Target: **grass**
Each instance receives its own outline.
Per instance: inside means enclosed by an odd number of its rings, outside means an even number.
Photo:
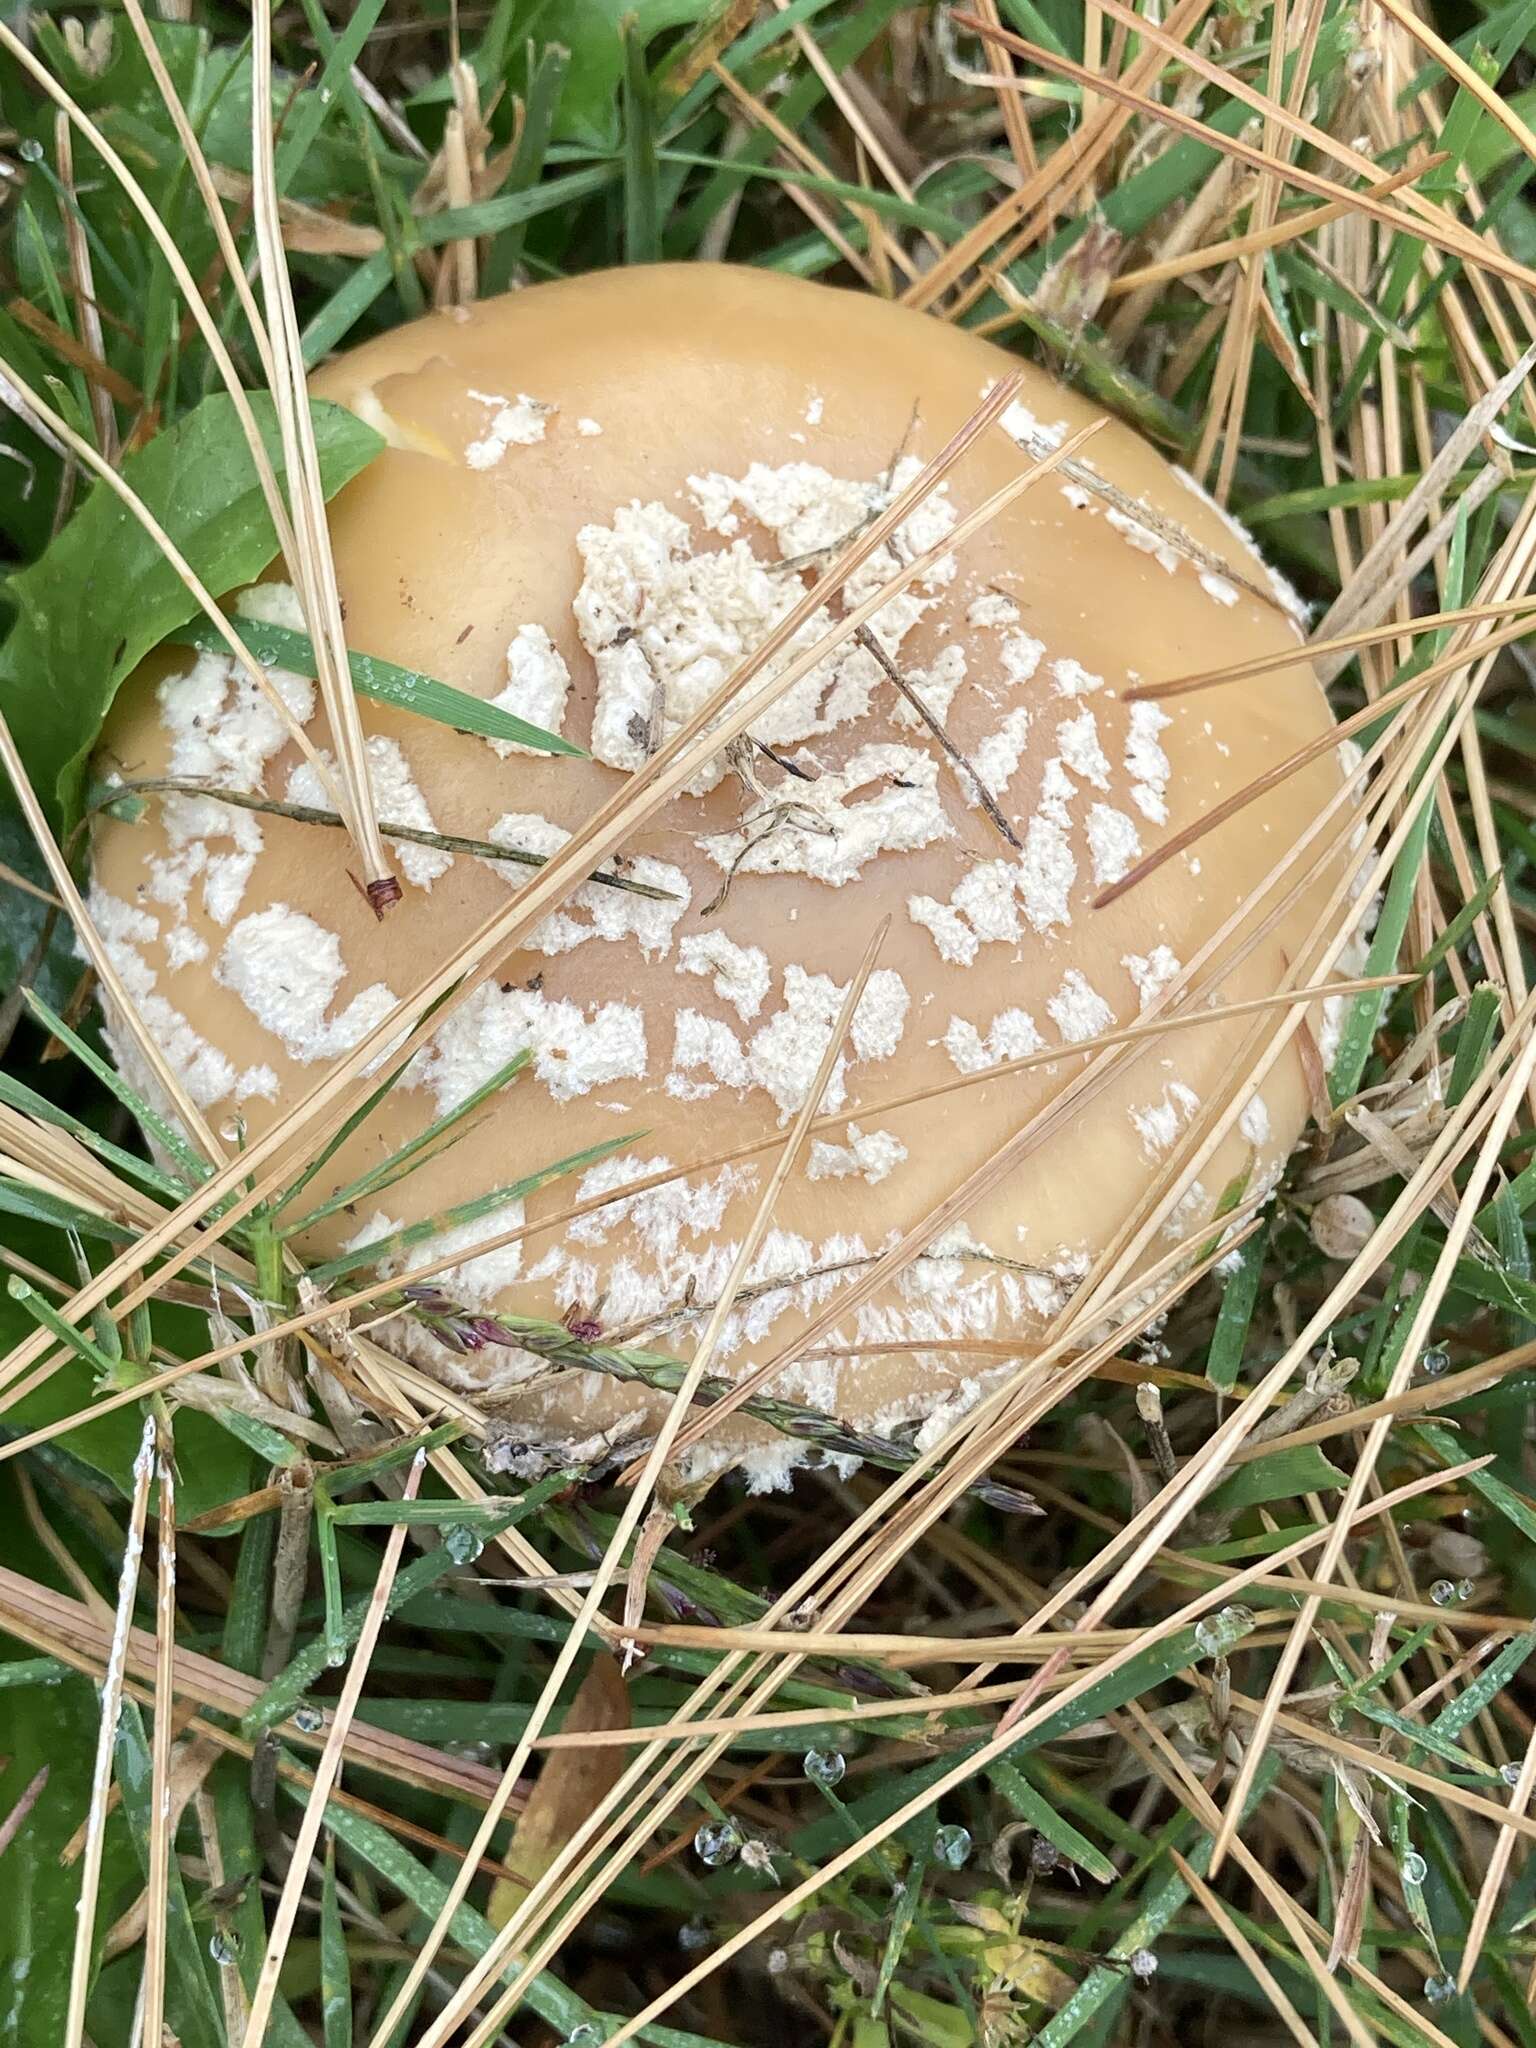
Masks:
[[[504,0],[476,9],[299,4],[266,25],[214,6],[85,18],[13,9],[0,35],[3,620],[0,816],[0,1508],[8,1535],[0,1568],[0,2039],[212,2048],[617,2040],[1002,2048],[1012,2043],[1536,2043],[1536,1704],[1527,1667],[1536,1610],[1534,874],[1532,375],[1521,351],[1536,326],[1536,4],[1285,1],[1135,9],[1119,0],[983,0],[947,11],[883,0]],[[93,998],[111,963],[71,937],[85,816],[111,800],[84,768],[117,682],[168,636],[310,668],[349,728],[354,690],[460,723],[452,691],[342,644],[319,506],[373,452],[364,429],[296,401],[302,368],[426,308],[611,263],[725,258],[896,295],[1047,363],[1196,471],[1304,591],[1370,823],[1358,876],[1379,905],[1366,973],[1347,981],[1326,949],[1255,1017],[1256,1044],[1283,1047],[1318,980],[1349,991],[1340,1059],[1313,1087],[1323,1122],[1264,1206],[1230,1190],[1236,1269],[1166,1260],[1130,1323],[1095,1343],[1117,1267],[1050,1334],[1044,1370],[1011,1380],[936,1452],[875,1439],[710,1369],[747,1255],[690,1356],[514,1315],[518,1342],[676,1396],[647,1462],[506,1476],[478,1411],[377,1349],[365,1325],[391,1305],[476,1339],[424,1265],[407,1296],[341,1260],[306,1275],[291,1243],[318,1161],[373,1112],[406,1054],[383,1024],[305,1108],[311,1168],[299,1178],[180,1101],[151,1161],[136,1132],[153,1117],[103,1057]],[[867,1462],[803,1477],[792,1498],[658,1500],[664,1450],[743,1397],[772,1425]],[[713,741],[686,731],[525,888],[496,930],[414,992],[412,1026],[609,856]],[[217,598],[261,569],[291,522],[311,639],[228,624]],[[382,834],[354,749],[340,746],[325,819],[376,873]],[[398,1249],[588,1162],[524,1160]],[[1174,1014],[1098,1042],[1062,1114],[1085,1106],[1128,1042],[1178,1027]],[[361,1199],[456,1135],[451,1118],[353,1192]],[[933,1234],[918,1218],[890,1266]]]

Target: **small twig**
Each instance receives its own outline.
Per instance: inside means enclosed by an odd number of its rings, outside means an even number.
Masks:
[[[34,1775],[22,1792],[15,1805],[0,1824],[0,1857],[2,1857],[24,1823],[46,1785],[51,1767],[45,1763]]]
[[[271,1601],[260,1673],[263,1683],[271,1682],[288,1662],[296,1635],[308,1573],[309,1533],[313,1495],[308,1466],[300,1464],[279,1476],[282,1498],[271,1581]],[[277,1744],[270,1730],[263,1730],[257,1737],[250,1770],[251,1800],[256,1831],[268,1860],[279,1870],[285,1850],[274,1812],[278,1766]]]
[[[344,829],[344,822],[338,813],[322,808],[259,797],[219,786],[176,778],[142,778],[105,785],[87,795],[85,808],[88,813],[111,808],[114,804],[144,794],[179,794],[213,799],[246,810],[286,818],[296,822]],[[497,862],[511,862],[535,868],[545,866],[548,857],[482,840],[380,821],[378,831],[387,838]],[[673,892],[605,872],[595,872],[586,879],[599,885],[665,901],[678,901]]]
[[[1136,1405],[1138,1414],[1146,1430],[1149,1447],[1160,1475],[1165,1485],[1173,1483],[1178,1475],[1178,1463],[1163,1414],[1160,1390],[1154,1382],[1144,1381],[1136,1388]]]
[[[963,770],[970,780],[987,815],[1008,843],[1016,850],[1022,852],[1022,843],[1004,815],[976,768],[951,739],[940,721],[906,680],[867,626],[860,626],[854,634],[858,644],[872,655],[888,678],[923,721],[946,755]]]

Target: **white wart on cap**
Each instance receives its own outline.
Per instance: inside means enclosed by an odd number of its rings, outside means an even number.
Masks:
[[[637,1178],[773,1136],[801,1107],[854,965],[880,919],[893,923],[823,1105],[837,1115],[786,1192],[718,1357],[734,1373],[779,1353],[900,1230],[927,1213],[1082,1070],[1074,1046],[1137,1016],[1256,886],[1340,785],[1330,750],[1105,909],[1091,908],[1102,885],[1330,725],[1327,703],[1299,652],[1295,668],[1158,705],[1124,701],[1131,684],[1300,647],[1294,601],[1223,514],[1129,430],[1110,423],[1084,453],[1109,496],[1051,476],[877,615],[879,641],[1015,826],[1016,850],[867,650],[847,641],[761,718],[753,750],[718,759],[626,847],[622,871],[666,898],[583,885],[457,1009],[306,1200],[374,1166],[527,1047],[533,1058],[453,1146],[360,1211],[319,1225],[305,1249],[325,1256],[634,1130],[646,1135],[584,1172],[411,1252],[415,1265]],[[798,599],[836,548],[887,503],[1016,361],[981,340],[875,300],[759,273],[702,266],[599,274],[417,322],[340,359],[315,382],[383,431],[389,446],[331,508],[349,643],[491,699],[591,749],[591,760],[551,759],[461,735],[370,703],[362,705],[380,818],[547,855],[667,739]],[[524,882],[528,867],[398,844],[404,899],[379,925],[348,879],[344,834],[199,798],[170,797],[134,825],[104,820],[95,838],[93,911],[147,1023],[201,1106],[262,1132]],[[773,1392],[875,1429],[958,1414],[999,1360],[948,1346],[1013,1336],[1025,1353],[1100,1249],[1161,1178],[1190,1125],[1226,1098],[1251,1018],[1154,1040],[921,1259],[774,1379]],[[685,1356],[753,1213],[773,1152],[761,1152],[456,1266],[435,1284],[470,1310],[573,1317]],[[224,660],[165,651],[121,695],[102,765],[309,803],[319,787],[268,704]],[[529,1437],[578,1443],[655,1418],[645,1392],[498,1345],[464,1357],[402,1318],[388,1341],[483,1396]],[[1092,405],[1026,366],[1021,400],[845,591],[852,603],[1018,472],[1026,453],[1098,417]],[[1304,1124],[1309,1089],[1293,1046],[1168,1222],[1171,1240],[1200,1230],[1226,1188],[1272,1180]],[[1275,991],[1323,897],[1325,877],[1223,979],[1226,1003]],[[801,1449],[738,1414],[693,1454],[695,1472],[743,1458],[759,1484],[781,1480]],[[888,1113],[879,1104],[1045,1047],[1061,1060]],[[313,684],[278,674],[287,705],[326,744]],[[244,606],[294,623],[291,594],[267,583]]]

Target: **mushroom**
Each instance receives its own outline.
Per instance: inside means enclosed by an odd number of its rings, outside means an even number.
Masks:
[[[789,1182],[717,1356],[727,1374],[784,1354],[769,1391],[865,1428],[942,1427],[1030,1348],[1220,1094],[1255,1027],[1252,1015],[1153,1037],[903,1272],[797,1356],[796,1339],[845,1286],[1083,1072],[1082,1043],[1138,1019],[1341,787],[1330,747],[1106,906],[1094,900],[1138,860],[1331,725],[1290,594],[1233,522],[1127,427],[1113,422],[877,613],[874,643],[846,639],[622,848],[612,887],[585,882],[439,1024],[428,1046],[304,1194],[309,1206],[383,1160],[527,1049],[529,1063],[405,1178],[306,1232],[303,1252],[331,1257],[593,1147],[612,1147],[584,1169],[395,1257],[387,1272],[464,1251],[432,1284],[470,1317],[511,1309],[684,1357],[727,1275],[784,1132],[804,1101],[854,967],[878,922],[891,919],[802,1170]],[[975,336],[883,302],[765,272],[698,265],[594,274],[421,320],[345,354],[313,382],[377,427],[388,446],[330,508],[349,643],[493,701],[590,749],[590,759],[521,752],[370,703],[363,707],[380,820],[548,856],[670,736],[1007,373],[1021,394],[843,595],[865,594],[1065,435],[1101,418],[1089,401]],[[177,794],[95,829],[92,910],[128,986],[194,1100],[263,1132],[527,880],[528,866],[396,841],[403,900],[379,923],[349,878],[345,833]],[[224,658],[162,649],[120,695],[103,751],[123,774],[323,806],[318,779],[268,705]],[[552,1445],[645,1431],[665,1397],[495,1341],[467,1353],[409,1313],[383,1339]],[[1310,1088],[1294,1041],[1180,1202],[1143,1266],[1205,1229],[1224,1190],[1270,1185],[1305,1124]],[[1332,881],[1321,857],[1308,887],[1219,981],[1223,1004],[1274,993]],[[690,1477],[740,1461],[756,1485],[782,1484],[805,1447],[737,1411],[691,1451]],[[1162,703],[1126,701],[1135,683],[1296,650],[1293,666]],[[757,1150],[541,1232],[540,1219],[630,1182],[756,1144]],[[292,591],[270,579],[238,599],[246,613],[298,625]],[[288,706],[326,743],[311,684],[277,673]],[[1042,1049],[1061,1057],[987,1081],[967,1077]],[[118,1019],[108,1035],[137,1086],[152,1094]],[[479,1257],[471,1247],[523,1223],[523,1239]],[[1017,1340],[1014,1358],[964,1348],[977,1337]]]

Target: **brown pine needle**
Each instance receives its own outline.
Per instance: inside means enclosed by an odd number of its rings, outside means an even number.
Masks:
[[[1262,229],[1253,229],[1223,241],[1121,273],[1107,285],[1105,297],[1113,299],[1285,244],[1350,215],[1354,208],[1351,201],[1333,201],[1286,216]],[[1437,152],[1418,159],[1364,188],[1368,198],[1384,199],[1450,160],[1447,152]],[[1004,322],[982,322],[980,331]]]
[[[390,866],[378,827],[368,755],[350,669],[306,379],[303,351],[282,238],[272,108],[272,0],[257,0],[253,10],[251,138],[253,216],[271,356],[271,388],[283,450],[295,544],[285,557],[314,650],[317,676],[336,761],[337,804],[358,850],[367,898],[378,915],[401,898],[401,887]]]
[[[1442,209],[1424,201],[1422,210],[1408,212],[1340,186],[1337,182],[1276,157],[1237,136],[1229,136],[1172,104],[1156,100],[1100,73],[1092,73],[1069,58],[1003,30],[993,30],[974,16],[955,14],[956,23],[1077,84],[1108,93],[1130,109],[1256,169],[1280,175],[1285,182],[1325,200],[1348,205],[1351,211],[1394,231],[1416,237],[1468,264],[1476,265],[1528,291],[1536,291],[1536,272],[1460,226]],[[1377,168],[1306,123],[1284,120],[1283,124],[1374,181]],[[1263,113],[1273,105],[1231,72],[1210,67],[1216,85]],[[1142,17],[1137,17],[1137,32],[1157,46],[1174,41]],[[1203,74],[1202,60],[1186,45],[1176,45],[1178,56]],[[1406,196],[1413,197],[1412,186],[1403,188]]]
[[[1512,1823],[1515,1815],[1524,1818],[1536,1783],[1536,1728],[1533,1729],[1509,1803],[1511,1822],[1500,1826],[1487,1866],[1467,1934],[1458,1980],[1458,1990],[1465,1993],[1475,1972],[1495,1912],[1501,1900],[1503,1883],[1515,1845],[1517,1831]]]
[[[1317,2037],[1306,2025],[1283,1989],[1213,1890],[1177,1850],[1171,1850],[1171,1859],[1180,1876],[1204,1908],[1264,1992],[1274,2010],[1299,2048],[1318,2048]]]
[[[1170,860],[1273,789],[1279,787],[1302,768],[1336,748],[1338,743],[1375,724],[1383,713],[1426,693],[1438,682],[1461,671],[1496,648],[1525,638],[1530,628],[1518,623],[1484,638],[1474,649],[1454,650],[1403,683],[1377,697],[1312,742],[1304,744],[1279,763],[1209,809],[1096,895],[1092,907],[1100,910],[1131,891]]]
[[[1536,596],[1517,599],[1499,600],[1417,615],[1410,619],[1307,642],[1306,646],[1156,683],[1139,683],[1121,693],[1123,702],[1154,701],[1199,691],[1269,673],[1298,670],[1322,656],[1349,653],[1426,632],[1518,616],[1536,610]]]

